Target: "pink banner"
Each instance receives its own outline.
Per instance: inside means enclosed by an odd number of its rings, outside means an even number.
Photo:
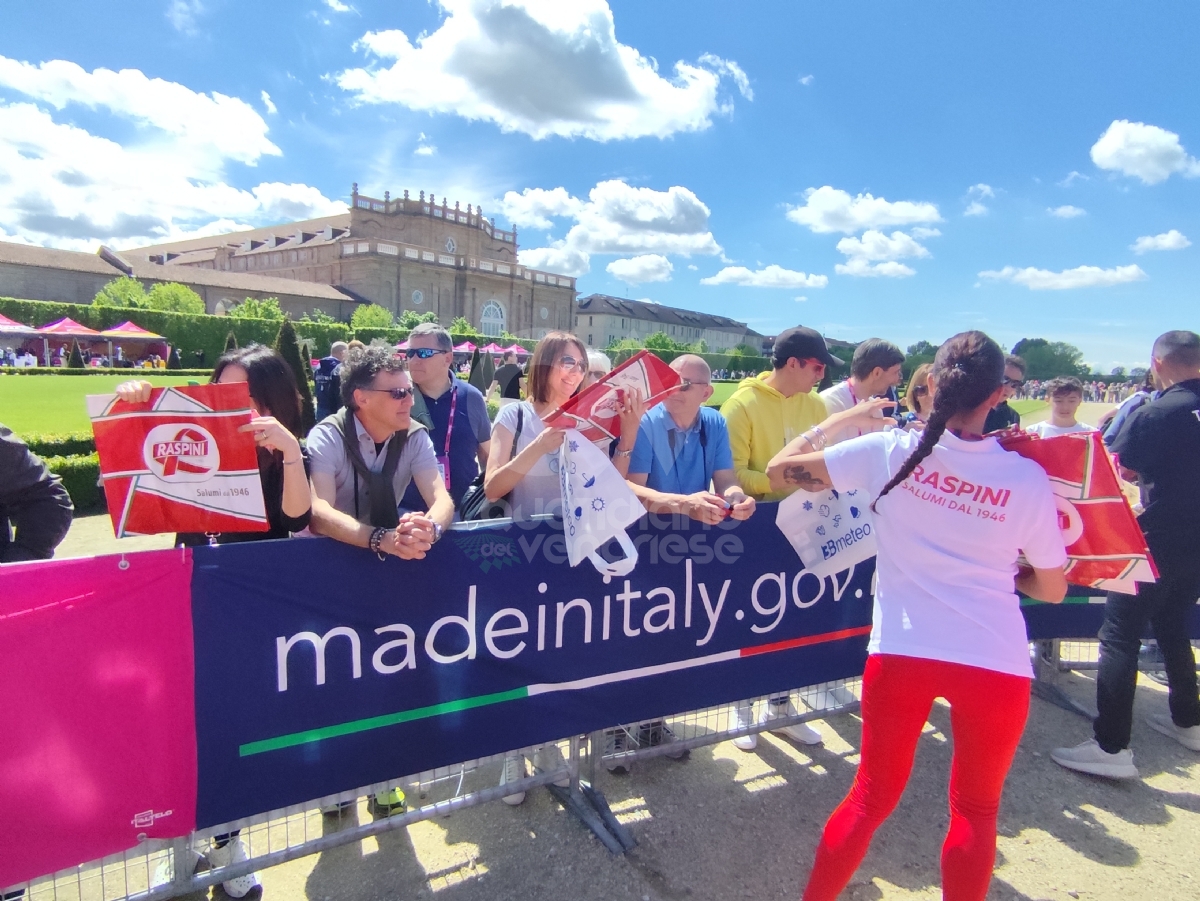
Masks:
[[[197,772],[190,589],[191,553],[182,549],[0,566],[0,722],[4,732],[0,766],[0,889],[133,847],[143,838],[167,838],[188,834],[195,826]]]

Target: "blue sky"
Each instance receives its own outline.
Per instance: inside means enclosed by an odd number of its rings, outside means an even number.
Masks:
[[[92,251],[100,242],[128,246],[326,214],[343,209],[353,181],[367,194],[423,190],[482,207],[500,223],[517,225],[526,264],[579,276],[580,293],[604,292],[733,316],[768,334],[799,323],[851,341],[877,335],[904,345],[981,327],[1008,346],[1025,336],[1071,341],[1099,368],[1144,364],[1152,338],[1169,328],[1200,328],[1195,297],[1200,274],[1200,56],[1188,40],[1200,32],[1200,8],[1194,3],[985,4],[625,2],[621,0],[444,0],[440,3],[303,0],[283,6],[215,0],[142,0],[112,5],[100,16],[91,3],[9,4],[0,38],[0,238]]]

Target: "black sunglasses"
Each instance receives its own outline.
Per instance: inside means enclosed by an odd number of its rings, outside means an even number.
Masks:
[[[365,388],[364,390],[387,393],[395,400],[403,400],[413,395],[414,389],[410,387],[406,388],[393,388],[389,389],[379,388]]]
[[[912,392],[915,397],[921,397],[926,396],[929,392],[928,386],[922,385],[914,386]]]
[[[414,357],[418,358],[422,360],[427,360],[438,354],[447,353],[448,351],[430,348],[409,348],[404,351],[405,356],[410,359]]]
[[[1005,377],[1003,383],[1005,387],[1018,388],[1024,385],[1024,379],[1014,379]]]
[[[687,379],[681,379],[679,390],[681,393],[686,392],[693,386],[700,387],[708,386],[711,383],[700,381],[694,381]]]

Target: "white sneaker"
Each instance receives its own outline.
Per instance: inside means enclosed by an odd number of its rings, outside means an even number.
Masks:
[[[213,868],[219,868],[247,861],[249,857],[244,844],[239,836],[232,836],[226,844],[220,848],[212,847],[205,855]],[[221,882],[223,889],[231,898],[242,899],[257,891],[254,897],[260,897],[262,892],[256,872]]]
[[[1200,751],[1200,726],[1194,726],[1185,728],[1177,726],[1173,721],[1170,714],[1151,714],[1146,717],[1146,722],[1154,729],[1176,740],[1182,745],[1192,751]]]
[[[1105,752],[1093,738],[1071,748],[1058,748],[1051,752],[1052,760],[1063,767],[1085,773],[1115,779],[1138,779],[1139,773],[1133,762],[1132,750],[1126,748],[1114,753]]]
[[[557,744],[549,743],[535,750],[533,765],[535,770],[543,773],[561,769],[566,767],[567,763]],[[560,787],[566,788],[570,786],[570,775],[564,775],[553,783]]]
[[[805,745],[814,745],[823,742],[821,734],[806,723],[797,724],[771,729],[771,731]],[[758,724],[765,724],[775,720],[798,715],[796,709],[789,699],[780,703],[768,701],[759,717]]]
[[[754,724],[752,703],[747,702],[734,707],[735,721],[735,727],[740,730],[749,728]],[[757,733],[751,733],[733,738],[733,745],[740,750],[751,751],[756,748],[758,739]]]
[[[518,782],[526,776],[524,758],[518,754],[505,757],[499,784],[502,787],[511,782]],[[525,791],[521,791],[503,796],[502,801],[511,806],[521,805],[525,798]]]

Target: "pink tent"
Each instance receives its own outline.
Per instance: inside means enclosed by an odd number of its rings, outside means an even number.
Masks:
[[[527,356],[530,352],[520,345],[515,343],[507,348],[503,348],[503,352],[513,352],[521,356]]]
[[[396,345],[396,350],[400,351],[407,350],[409,346],[408,339]]]
[[[466,341],[461,344],[454,347],[454,351],[458,353],[472,353],[477,349],[475,344],[469,341]]]
[[[14,334],[31,335],[36,331],[31,327],[27,326],[10,319],[2,314],[0,314],[0,334],[12,335]]]
[[[107,329],[100,333],[106,338],[117,340],[146,341],[165,341],[164,337],[139,327],[131,321],[127,321]]]
[[[38,333],[44,336],[72,338],[77,337],[98,337],[101,333],[85,326],[69,318],[64,318],[37,329]]]
[[[494,342],[492,342],[480,349],[482,353],[500,354],[505,352],[505,349]]]

